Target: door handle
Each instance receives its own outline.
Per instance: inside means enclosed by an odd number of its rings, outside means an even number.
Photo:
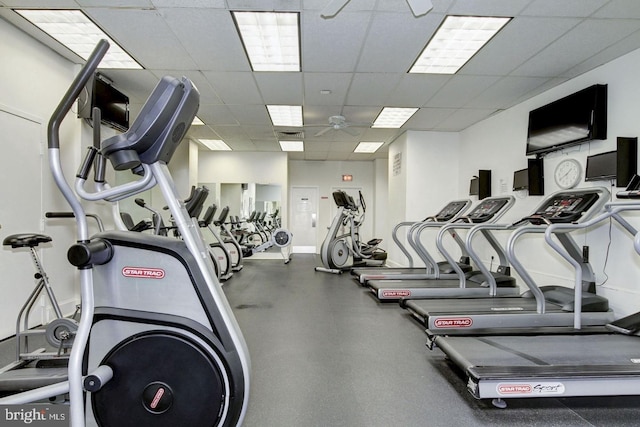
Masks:
[[[311,224],[312,228],[315,228],[316,226],[316,215],[314,212],[311,216],[312,221]]]

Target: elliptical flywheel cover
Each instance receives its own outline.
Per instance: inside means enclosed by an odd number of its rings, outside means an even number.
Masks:
[[[149,426],[160,427],[174,427],[178,426],[205,427],[217,426],[225,405],[227,391],[220,367],[216,362],[200,345],[185,337],[174,335],[164,331],[148,333],[126,341],[117,346],[105,359],[102,364],[110,365],[114,372],[114,377],[100,390],[91,395],[94,415],[100,426],[137,427]]]

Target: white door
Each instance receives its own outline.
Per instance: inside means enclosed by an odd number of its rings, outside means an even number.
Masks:
[[[317,222],[318,218],[317,214],[318,210],[318,187],[292,187],[290,192],[291,208],[290,223],[291,227],[293,252],[302,253],[317,253]]]
[[[0,235],[3,240],[9,235],[23,233],[42,233],[42,192],[41,188],[43,163],[41,154],[42,146],[43,125],[35,119],[25,117],[20,114],[7,111],[0,104],[0,129],[10,129],[11,132],[0,132],[0,142],[3,152],[0,158],[0,170],[2,170],[2,203],[0,203]],[[15,333],[15,323],[19,308],[27,298],[34,285],[33,278],[34,268],[27,249],[12,250],[8,247],[1,247],[0,252],[0,275],[2,279],[2,290],[3,296],[0,302],[0,339]],[[34,310],[33,320],[38,320],[39,304]]]

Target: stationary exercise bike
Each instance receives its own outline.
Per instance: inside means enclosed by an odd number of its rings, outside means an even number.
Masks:
[[[37,249],[42,244],[53,241],[50,236],[36,233],[22,233],[7,236],[3,241],[3,245],[16,249],[28,248],[36,271],[34,275],[36,285],[19,311],[16,323],[16,358],[14,362],[0,369],[2,373],[21,368],[32,362],[47,361],[66,365],[68,357],[78,325],[74,319],[64,317],[55,295],[54,291],[50,284],[48,276],[40,260]],[[31,329],[29,323],[31,313],[40,296],[46,296],[55,317],[52,321],[40,328]],[[44,336],[48,345],[53,347],[56,351],[47,351],[43,348],[34,349],[30,347],[30,338],[37,336]],[[10,381],[19,391],[23,386],[14,381]]]
[[[341,190],[332,193],[338,210],[330,226],[327,234],[321,246],[320,256],[323,265],[314,269],[318,271],[339,274],[354,267],[382,266],[386,263],[387,253],[378,246],[382,240],[375,238],[365,243],[360,241],[359,228],[363,221],[366,210],[366,206],[363,195],[359,191],[359,200],[362,212],[352,197]]]
[[[199,92],[187,78],[162,77],[128,132],[110,138],[90,148],[77,174],[74,190],[65,180],[60,159],[59,126],[108,49],[108,42],[100,41],[53,114],[48,128],[50,164],[55,181],[74,212],[77,223],[78,242],[69,249],[68,258],[78,269],[81,288],[82,314],[69,361],[68,381],[0,399],[0,404],[23,404],[69,392],[71,426],[139,426],[172,427],[229,426],[242,424],[248,402],[250,363],[247,347],[229,304],[215,276],[214,268],[196,221],[189,217],[175,187],[167,165],[194,118],[199,106]],[[116,201],[150,189],[155,185],[159,187],[172,215],[182,239],[125,231],[108,231],[89,237],[86,218],[80,199]],[[105,181],[106,160],[118,171],[131,170],[137,177],[136,181],[112,187]],[[89,173],[95,169],[93,192],[85,189]],[[99,127],[99,114],[94,110],[94,129]]]

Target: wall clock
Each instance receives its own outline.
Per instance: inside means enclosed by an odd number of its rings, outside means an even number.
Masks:
[[[563,189],[569,189],[575,187],[580,182],[582,175],[582,166],[576,159],[563,159],[556,167],[554,173],[554,178],[557,185]]]

